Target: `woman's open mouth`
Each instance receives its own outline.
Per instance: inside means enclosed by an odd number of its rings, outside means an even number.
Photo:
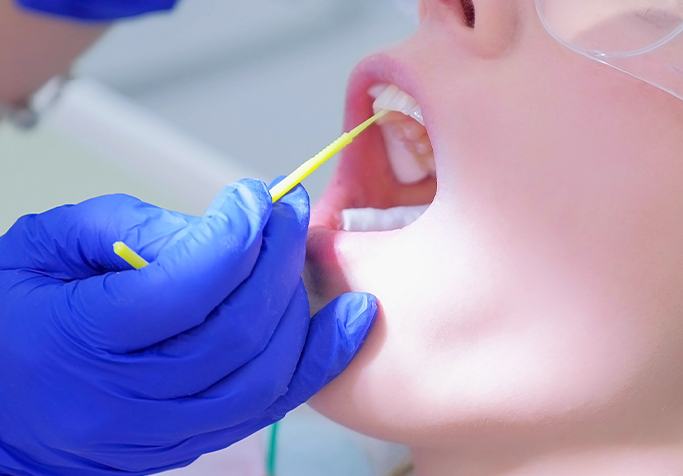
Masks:
[[[426,215],[435,197],[437,186],[437,162],[430,138],[428,121],[418,95],[402,69],[388,58],[376,57],[363,63],[352,78],[347,109],[347,126],[353,126],[371,116],[374,112],[388,111],[377,125],[349,147],[341,159],[337,172],[323,197],[314,210],[309,238],[307,284],[313,293],[329,296],[355,288],[347,275],[351,265],[347,250],[381,246],[385,240],[395,241],[396,236],[418,226]]]
[[[384,143],[385,158],[379,160],[386,160],[390,166],[390,172],[396,182],[388,191],[398,203],[390,208],[348,208],[341,211],[340,222],[340,230],[352,232],[390,231],[403,228],[417,220],[427,209],[433,197],[425,196],[430,199],[423,204],[413,205],[400,204],[401,194],[400,188],[423,182],[434,183],[436,174],[434,153],[429,136],[425,127],[423,113],[415,99],[394,85],[378,84],[370,88],[369,93],[373,100],[373,113],[383,112],[387,113],[378,123]]]

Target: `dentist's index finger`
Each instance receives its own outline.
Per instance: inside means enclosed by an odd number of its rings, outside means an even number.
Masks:
[[[128,265],[112,253],[112,242],[123,240],[146,257],[153,258],[193,221],[195,217],[163,209],[130,196],[119,194],[96,197],[75,205],[64,205],[40,214],[23,216],[0,240],[0,268],[26,268],[35,270],[52,277],[65,280],[84,279],[111,271],[120,271],[129,269]]]
[[[376,319],[378,311],[378,304],[375,296],[359,293],[350,293],[338,297],[312,318],[310,328],[300,360],[285,393],[270,408],[268,414],[275,421],[280,419],[290,411],[306,402],[346,369],[363,345]]]
[[[269,219],[272,208],[270,194],[262,181],[244,180],[226,188],[220,193],[203,218],[189,225],[186,230],[172,245],[160,252],[156,260],[142,270],[113,273],[68,284],[69,305],[77,310],[82,322],[71,323],[69,327],[81,325],[80,330],[97,345],[112,351],[126,352],[148,347],[197,326],[250,275],[260,253],[264,228]]]

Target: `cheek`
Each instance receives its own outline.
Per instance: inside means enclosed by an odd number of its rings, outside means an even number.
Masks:
[[[373,436],[410,443],[456,434],[474,421],[505,422],[540,421],[587,408],[604,406],[614,402],[637,379],[653,349],[651,323],[607,306],[600,296],[586,292],[583,285],[557,263],[529,260],[525,252],[509,248],[505,238],[466,224],[471,221],[450,220],[448,228],[436,211],[421,224],[430,241],[420,260],[409,260],[416,253],[406,253],[402,264],[414,275],[420,275],[419,284],[382,262],[380,257],[367,255],[351,264],[355,289],[366,289],[382,297],[384,313],[363,350],[348,371],[314,400],[315,408],[341,423]],[[395,243],[383,243],[389,257],[393,248],[407,250],[400,239]],[[392,269],[393,276],[381,272]]]
[[[452,186],[465,206],[477,211],[477,220],[498,237],[503,260],[509,261],[509,289],[516,289],[515,303],[507,309],[519,309],[536,334],[526,348],[535,350],[536,367],[529,361],[526,368],[539,373],[535,395],[548,394],[563,384],[561,374],[574,385],[560,394],[566,401],[595,403],[608,400],[641,377],[645,366],[671,378],[676,355],[675,342],[682,335],[677,317],[683,304],[679,290],[683,284],[681,268],[683,169],[680,113],[680,104],[668,95],[597,64],[587,62],[570,70],[552,69],[540,79],[507,78],[511,84],[521,85],[512,93],[489,88],[490,94],[477,103],[482,119],[470,114],[470,142],[463,136],[449,144],[453,151],[466,149],[463,160],[453,164]],[[507,353],[509,358],[533,356],[522,347]],[[563,89],[561,78],[572,74],[573,81]]]
[[[373,292],[383,300],[384,314],[358,359],[314,401],[314,406],[340,422],[375,436],[407,442],[452,434],[479,422],[545,422],[579,414],[600,420],[612,408],[630,404],[626,411],[636,419],[650,408],[672,405],[683,388],[677,365],[682,360],[680,312],[683,307],[683,220],[683,145],[681,107],[677,101],[621,74],[572,54],[535,52],[539,55],[495,62],[495,71],[463,69],[446,58],[439,65],[458,73],[458,77],[431,78],[432,102],[441,106],[430,113],[439,161],[439,189],[433,210],[411,232],[419,235],[419,249],[397,240],[381,244],[388,257],[360,250],[348,252],[353,288]],[[558,61],[543,65],[536,59],[552,57]]]
[[[587,289],[599,289],[606,301],[629,303],[640,312],[646,312],[662,289],[681,283],[679,243],[683,240],[683,199],[683,143],[680,101],[611,69],[570,54],[549,67],[538,64],[534,58],[516,58],[508,69],[498,64],[498,75],[481,73],[438,112],[440,154],[451,159],[440,162],[439,188],[469,214],[470,220],[486,232],[504,260],[511,260],[507,269],[530,276],[530,263],[536,262],[540,275],[552,274],[553,267],[570,282],[577,282]]]

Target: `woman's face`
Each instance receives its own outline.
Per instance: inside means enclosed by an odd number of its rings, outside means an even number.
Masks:
[[[422,110],[435,155],[437,178],[403,186],[394,178],[379,127],[372,130],[349,150],[313,219],[308,258],[308,288],[321,303],[346,290],[369,291],[379,297],[383,311],[362,352],[346,372],[313,401],[319,411],[348,426],[372,435],[418,446],[474,438],[479,434],[517,437],[523,430],[536,436],[564,428],[576,435],[589,428],[637,425],[641,434],[660,432],[683,401],[683,111],[683,103],[653,87],[565,49],[543,30],[531,0],[475,0],[473,13],[459,0],[422,0],[420,29],[407,41],[360,64],[349,87],[347,127],[370,117],[372,100],[366,92],[374,84],[394,84],[415,98]],[[367,207],[383,208],[432,202],[430,208],[416,222],[401,230],[381,232],[347,232],[338,230],[341,209]]]

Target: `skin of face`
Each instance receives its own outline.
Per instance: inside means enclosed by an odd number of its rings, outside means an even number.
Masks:
[[[350,368],[312,401],[315,409],[344,425],[373,436],[422,448],[484,455],[495,447],[497,457],[607,445],[653,445],[681,440],[683,402],[683,102],[643,82],[568,50],[546,33],[530,0],[475,0],[476,27],[467,28],[459,1],[423,0],[419,30],[411,38],[364,61],[350,79],[347,127],[367,117],[370,103],[364,92],[374,83],[393,82],[416,98],[423,110],[436,156],[438,182],[432,206],[422,218],[402,231],[383,233],[346,233],[334,231],[334,212],[347,204],[389,201],[381,190],[391,187],[379,148],[379,132],[372,131],[349,151],[314,216],[309,246],[307,287],[320,303],[347,289],[370,292],[379,297],[383,311],[365,346]],[[403,202],[418,202],[430,193],[417,186],[401,190]]]

